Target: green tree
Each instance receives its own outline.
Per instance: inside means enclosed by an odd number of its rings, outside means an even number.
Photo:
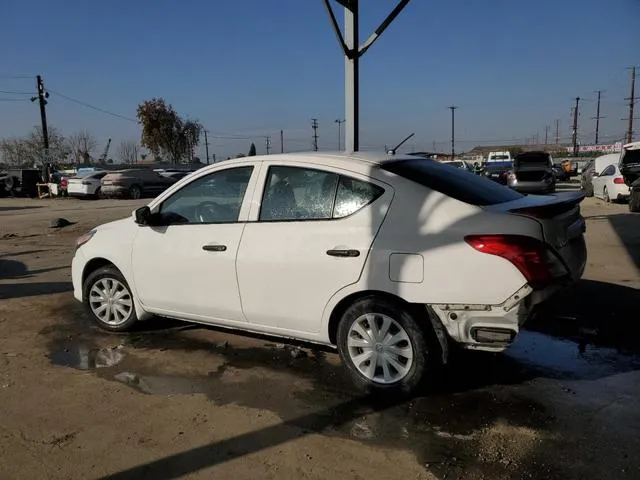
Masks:
[[[252,142],[250,146],[249,153],[248,151],[248,156],[256,156],[256,147],[254,143]]]
[[[165,157],[174,163],[179,163],[188,155],[192,148],[198,145],[203,126],[197,121],[184,119],[168,104],[162,98],[154,98],[144,102],[138,106],[137,115],[143,127],[141,139],[141,144],[147,148],[156,157]]]

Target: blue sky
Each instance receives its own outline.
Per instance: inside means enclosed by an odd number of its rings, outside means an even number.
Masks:
[[[0,137],[25,135],[39,120],[38,106],[27,101],[27,97],[1,91],[34,91],[35,79],[14,76],[42,74],[49,90],[133,118],[137,104],[148,98],[162,97],[184,115],[200,120],[213,135],[254,137],[259,152],[264,151],[263,135],[271,135],[273,148],[279,151],[279,130],[284,129],[286,150],[303,150],[311,147],[311,118],[319,118],[320,149],[337,148],[337,118],[344,118],[343,60],[321,0],[113,0],[106,2],[85,1],[4,0],[0,16],[0,99],[17,98],[25,101],[0,101]],[[539,0],[535,2],[496,0],[414,0],[361,60],[361,142],[363,149],[381,148],[415,132],[407,148],[429,149],[435,140],[439,149],[449,150],[451,103],[459,106],[456,113],[457,151],[479,144],[544,135],[544,127],[560,119],[561,137],[568,137],[574,96],[583,96],[580,131],[584,144],[593,141],[596,89],[603,89],[601,135],[605,140],[622,136],[625,129],[625,101],[630,85],[628,66],[640,63],[640,2],[636,0]],[[100,151],[109,136],[115,142],[139,138],[139,127],[134,122],[112,117],[69,101],[52,93],[48,107],[49,122],[67,135],[85,127],[100,141]],[[360,1],[362,41],[395,5],[395,0]],[[247,151],[251,140],[210,139],[210,151],[220,156]],[[342,24],[342,8],[334,5]]]

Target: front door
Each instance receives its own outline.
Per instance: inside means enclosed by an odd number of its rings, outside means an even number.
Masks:
[[[389,204],[393,195],[391,188],[368,178],[334,169],[320,170],[315,167],[270,165],[258,185],[264,185],[259,213],[253,212],[243,234],[237,261],[237,268],[243,311],[249,322],[283,333],[290,332],[318,333],[320,329],[323,311],[332,296],[341,289],[359,280],[372,243],[386,213],[383,204]]]
[[[162,226],[141,226],[134,242],[132,257],[133,270],[137,295],[146,308],[155,313],[197,320],[223,322],[244,322],[244,316],[241,308],[235,267],[236,257],[249,209],[245,196],[250,198],[255,184],[254,166],[245,165],[220,170],[197,178],[174,193],[160,204],[154,215]]]

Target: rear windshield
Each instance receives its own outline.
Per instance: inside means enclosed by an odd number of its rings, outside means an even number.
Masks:
[[[382,164],[380,168],[418,183],[426,187],[466,203],[478,206],[485,206],[503,203],[520,199],[523,195],[509,188],[482,176],[476,175],[463,169],[453,169],[429,159],[414,159],[394,161]]]
[[[489,160],[493,161],[494,160],[507,160],[510,158],[509,155],[505,155],[504,154],[500,155],[491,155],[489,156]]]
[[[637,150],[626,150],[624,151],[624,155],[622,160],[623,164],[635,164],[640,163],[640,149],[635,149]]]

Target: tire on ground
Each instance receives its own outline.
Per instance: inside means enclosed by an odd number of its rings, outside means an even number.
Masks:
[[[411,308],[399,302],[373,296],[368,296],[356,300],[343,314],[337,329],[337,345],[342,360],[356,386],[367,393],[390,393],[404,395],[409,395],[415,392],[422,386],[433,369],[433,373],[441,363],[442,355],[426,309],[423,316],[415,313]],[[348,342],[353,337],[352,326],[366,314],[378,314],[376,322],[379,328],[382,323],[382,315],[393,319],[406,332],[413,356],[411,364],[405,375],[391,383],[385,383],[368,378],[365,374],[360,371],[354,362]],[[384,348],[379,344],[375,344],[366,352]],[[384,373],[382,365],[378,365],[374,372]],[[365,351],[356,347],[356,355]],[[398,357],[394,356],[394,361],[399,361]],[[395,373],[400,373],[396,368]]]
[[[97,269],[89,274],[83,284],[83,299],[86,310],[95,323],[102,329],[113,332],[123,332],[131,329],[138,320],[133,299],[132,291],[123,275],[115,266],[110,265]],[[123,320],[116,323],[109,323],[95,313],[91,303],[98,305],[92,301],[91,291],[94,286],[102,281],[107,284],[114,280],[120,284],[127,293],[125,296],[130,300],[130,308],[127,315]]]
[[[640,190],[634,190],[632,189],[629,199],[629,210],[632,212],[640,212]]]

